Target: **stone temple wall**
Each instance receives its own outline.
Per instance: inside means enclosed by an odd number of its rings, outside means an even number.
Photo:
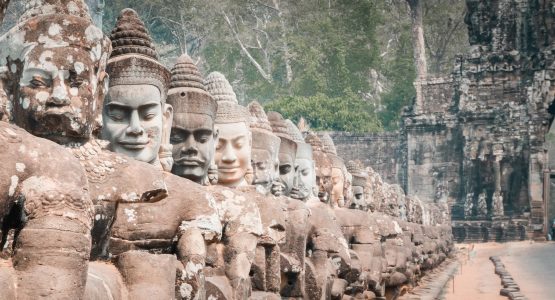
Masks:
[[[392,184],[399,183],[398,176],[400,166],[401,167],[399,159],[400,139],[398,133],[383,133],[373,134],[369,133],[363,134],[357,134],[342,132],[328,132],[334,141],[337,149],[338,155],[342,157],[345,161],[354,160],[360,160],[366,166],[370,166],[374,171],[380,175],[385,182]]]
[[[426,195],[440,195],[445,189],[452,206],[452,216],[455,234],[465,235],[470,240],[502,239],[497,228],[504,228],[525,226],[528,236],[541,236],[544,224],[545,202],[548,194],[544,189],[544,170],[548,168],[545,152],[545,137],[552,119],[550,108],[554,99],[552,86],[554,15],[553,2],[517,0],[483,1],[467,0],[468,11],[465,20],[468,26],[471,51],[458,59],[455,64],[455,72],[451,74],[452,92],[450,99],[446,99],[428,80],[417,84],[422,84],[423,94],[422,107],[414,107],[405,114],[403,130],[407,140],[407,172],[406,189],[409,194]],[[520,233],[513,236],[521,237]]]
[[[404,111],[397,149],[389,152],[397,155],[390,159],[391,165],[380,165],[379,170],[397,170],[397,178],[408,195],[414,195],[425,201],[446,202],[450,203],[455,236],[460,240],[502,240],[523,238],[544,236],[547,220],[555,216],[555,204],[550,198],[550,185],[555,186],[555,170],[548,161],[555,161],[555,146],[545,140],[553,120],[555,92],[555,3],[545,0],[509,0],[489,1],[467,0],[467,12],[465,19],[468,28],[471,51],[456,59],[453,73],[440,78],[429,78],[415,82],[421,92],[418,102]],[[350,145],[359,145],[359,141],[341,147],[350,153],[358,154]],[[368,165],[377,164],[369,160]]]

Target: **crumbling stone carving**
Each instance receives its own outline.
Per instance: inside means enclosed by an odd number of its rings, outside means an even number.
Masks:
[[[83,0],[39,0],[30,2],[20,24],[0,40],[2,81],[6,104],[3,115],[22,128],[0,122],[0,161],[16,160],[16,164],[0,172],[0,186],[9,196],[0,203],[3,236],[12,226],[21,232],[15,238],[16,252],[7,264],[0,265],[0,288],[7,294],[31,300],[47,293],[53,298],[116,299],[176,298],[193,299],[301,298],[318,299],[385,296],[384,290],[414,282],[420,271],[436,266],[449,250],[449,231],[435,224],[442,221],[439,208],[405,195],[401,187],[384,184],[378,175],[347,167],[332,149],[333,142],[324,143],[312,132],[305,140],[292,122],[275,113],[267,119],[261,106],[255,102],[249,106],[254,123],[244,107],[239,106],[229,83],[222,74],[212,73],[203,85],[202,75],[187,56],[180,57],[173,68],[168,101],[175,109],[173,123],[171,107],[164,103],[169,74],[158,62],[148,33],[134,11],[124,9],[111,36],[115,52],[110,57],[110,43],[91,22]],[[103,133],[110,143],[94,138],[101,129],[100,108],[105,108]],[[117,147],[118,143],[132,136],[137,147]],[[148,104],[156,116],[148,121]],[[114,81],[106,81],[105,65]],[[52,287],[52,277],[64,280]],[[53,166],[59,161],[64,162],[64,170]],[[169,154],[168,140],[173,144],[173,156]],[[366,202],[374,212],[364,212]],[[47,239],[51,232],[60,240]],[[102,260],[111,256],[113,264]],[[117,116],[129,115],[125,121]],[[57,161],[49,159],[55,152]]]
[[[293,183],[295,175],[295,158],[297,151],[297,144],[292,139],[291,135],[289,134],[286,120],[278,112],[268,112],[268,118],[275,135],[279,137],[281,141],[279,149],[279,177],[280,181],[283,186],[283,195],[289,196],[293,187]]]
[[[332,206],[337,207],[341,207],[345,206],[345,166],[343,160],[337,155],[337,151],[333,142],[328,133],[323,134],[321,138],[323,146],[323,150],[328,156],[330,158],[332,167],[331,172],[332,187],[331,194],[331,200]]]
[[[174,108],[171,136],[171,142],[173,146],[173,155],[174,161],[172,173],[187,178],[204,185],[217,183],[217,174],[214,160],[215,146],[218,136],[218,132],[214,127],[214,121],[218,104],[206,90],[201,73],[188,55],[184,54],[178,60],[172,70],[171,84],[168,94],[168,102]]]
[[[162,167],[159,157],[159,153],[162,144],[168,145],[168,133],[171,126],[172,106],[166,103],[166,98],[170,77],[169,71],[157,60],[157,54],[147,30],[135,11],[130,9],[124,9],[120,14],[111,36],[113,50],[107,65],[107,72],[110,78],[108,92],[104,100],[102,138],[110,142],[110,150],[123,154],[142,161]],[[168,165],[165,170],[172,169]]]
[[[239,105],[235,94],[231,86],[223,74],[216,72],[212,72],[207,76],[205,85],[208,91],[217,102],[218,106],[215,122],[215,127],[219,133],[215,157],[215,162],[218,168],[218,184],[229,187],[246,186],[252,181],[252,170],[250,166],[251,156],[252,139],[248,123],[249,114],[245,107]]]
[[[366,201],[365,197],[367,186],[368,173],[367,175],[362,165],[359,161],[350,161],[345,165],[349,173],[352,174],[352,186],[353,200],[350,206],[350,208],[358,209],[366,211],[368,210],[368,204]]]

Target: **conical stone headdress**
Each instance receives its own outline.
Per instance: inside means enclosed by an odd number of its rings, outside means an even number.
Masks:
[[[214,121],[217,109],[217,103],[205,89],[203,77],[199,70],[192,60],[187,54],[182,54],[178,59],[171,71],[171,79],[167,102],[173,106],[174,114],[197,114],[209,116]]]
[[[368,175],[364,169],[363,164],[359,161],[348,161],[346,164],[346,168],[349,173],[353,176],[352,186],[359,186],[366,187],[367,183]]]
[[[141,85],[146,84],[155,86],[160,90],[163,102],[165,101],[170,79],[170,73],[158,60],[158,56],[154,47],[154,44],[144,24],[139,18],[138,14],[133,10],[128,8],[121,11],[110,37],[112,43],[113,51],[108,62],[107,71],[110,76],[110,87],[118,85]]]
[[[280,153],[289,154],[296,156],[297,149],[297,145],[290,134],[290,130],[287,125],[286,121],[280,113],[274,112],[269,112],[268,117],[270,124],[275,135],[281,138]]]
[[[341,157],[337,156],[337,151],[333,141],[331,137],[328,133],[325,133],[321,135],[321,139],[323,148],[323,152],[327,154],[331,161],[333,167],[343,169],[345,166],[344,162]]]
[[[312,150],[312,146],[304,141],[302,134],[298,127],[290,120],[286,120],[287,131],[297,145],[297,149],[296,158],[299,159],[307,159],[312,160],[313,158]]]
[[[320,138],[314,132],[309,132],[304,140],[312,146],[313,154],[316,170],[317,176],[330,176],[331,166],[331,161],[327,154],[323,150],[323,144]]]
[[[37,17],[56,14],[61,15],[69,15],[85,19],[92,22],[89,12],[89,8],[83,0],[27,0],[24,13],[20,16],[19,22],[22,23],[32,18]]]
[[[29,0],[25,6],[25,10],[21,16],[18,23],[5,34],[0,40],[2,51],[0,57],[6,58],[10,56],[10,60],[24,59],[33,48],[41,47],[45,50],[60,47],[72,47],[90,50],[90,59],[97,64],[98,70],[104,70],[107,59],[111,50],[110,42],[98,27],[93,24],[84,0]],[[70,52],[67,57],[71,57]]]
[[[337,155],[337,151],[335,146],[333,140],[329,134],[325,133],[321,135],[321,140],[323,148],[323,151],[328,154],[330,154]]]
[[[273,153],[278,153],[280,147],[281,139],[273,133],[270,123],[266,114],[263,108],[257,101],[252,101],[247,107],[250,113],[251,118],[250,122],[250,126],[252,134],[253,139],[253,143],[252,145],[253,149],[258,149],[269,150]]]
[[[207,90],[217,102],[218,106],[215,123],[219,124],[244,122],[248,124],[249,120],[249,113],[246,108],[238,104],[236,96],[230,83],[222,73],[218,72],[212,72],[206,77],[205,84]]]

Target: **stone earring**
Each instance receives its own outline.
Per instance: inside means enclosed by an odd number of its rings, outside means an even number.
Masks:
[[[172,154],[173,146],[172,144],[168,144],[164,143],[160,145],[159,153],[158,156],[159,156],[159,160],[163,170],[167,172],[171,172],[173,165],[174,162]]]
[[[209,167],[207,173],[207,182],[203,182],[204,185],[217,185],[218,181],[218,170],[217,165],[213,162],[212,162]]]
[[[249,166],[245,175],[244,178],[246,181],[248,185],[252,185],[252,184],[254,180],[254,172],[252,166],[249,165]]]

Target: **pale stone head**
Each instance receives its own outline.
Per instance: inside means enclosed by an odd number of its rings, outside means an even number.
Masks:
[[[281,140],[273,132],[267,116],[262,107],[257,101],[249,103],[248,107],[251,117],[250,126],[253,138],[251,164],[253,171],[253,184],[262,187],[269,192],[274,181],[278,179],[279,175],[279,160],[278,156]]]
[[[208,184],[208,171],[214,160],[215,150],[215,144],[218,137],[218,131],[213,127],[217,109],[217,104],[210,94],[206,91],[201,73],[188,55],[184,54],[178,60],[172,71],[172,79],[167,101],[174,107],[174,115],[170,141],[173,146],[173,155],[174,161],[172,173],[202,184]]]
[[[100,127],[99,118],[102,100],[106,89],[107,77],[105,72],[106,62],[111,50],[110,43],[101,30],[92,24],[86,6],[82,0],[39,0],[28,3],[19,23],[0,39],[1,64],[4,71],[2,78],[5,82],[3,86],[7,94],[12,100],[10,112],[14,123],[35,135],[61,143],[84,142]]]
[[[314,132],[309,132],[304,140],[312,146],[312,152],[314,160],[315,166],[316,181],[316,185],[318,189],[318,198],[323,202],[328,203],[330,199],[332,187],[332,183],[331,174],[332,170],[331,165],[331,161],[327,154],[323,151],[323,147],[321,139]]]
[[[272,127],[273,132],[281,139],[279,150],[279,178],[284,188],[283,193],[288,196],[290,195],[292,189],[295,176],[295,159],[297,150],[297,146],[289,132],[286,121],[282,116],[282,115],[276,112],[268,112],[268,118]]]
[[[102,138],[110,142],[110,149],[115,152],[121,153],[147,163],[157,164],[160,147],[165,124],[171,117],[171,107],[165,103],[169,80],[169,71],[157,61],[157,55],[152,40],[148,35],[147,30],[135,11],[131,9],[124,9],[120,14],[111,36],[113,51],[108,63],[107,72],[110,77],[109,90],[104,102]]]
[[[332,184],[331,197],[332,203],[337,204],[345,201],[345,177],[344,168],[345,168],[343,160],[338,156],[333,141],[329,135],[330,134],[324,133],[321,137],[323,147],[323,151],[328,155],[331,161],[331,176]]]
[[[369,177],[364,168],[361,162],[357,161],[349,161],[346,165],[346,169],[352,176],[351,190],[352,192],[351,208],[355,208],[364,210],[368,210],[368,204],[365,197],[366,193],[368,177]]]
[[[297,150],[295,160],[295,173],[292,190],[290,196],[293,198],[301,200],[306,200],[312,196],[315,196],[317,192],[316,187],[316,177],[315,168],[312,151],[312,146],[305,142],[301,132],[297,126],[290,120],[287,120],[286,123],[288,127],[290,134],[297,146]]]
[[[217,102],[218,106],[216,116],[215,127],[218,132],[218,140],[216,145],[215,162],[218,168],[218,184],[231,187],[243,186],[249,184],[245,177],[252,171],[251,166],[251,158],[252,138],[249,126],[249,114],[246,108],[238,104],[235,94],[231,86],[223,74],[217,72],[213,72],[207,76],[205,85],[208,91]]]

